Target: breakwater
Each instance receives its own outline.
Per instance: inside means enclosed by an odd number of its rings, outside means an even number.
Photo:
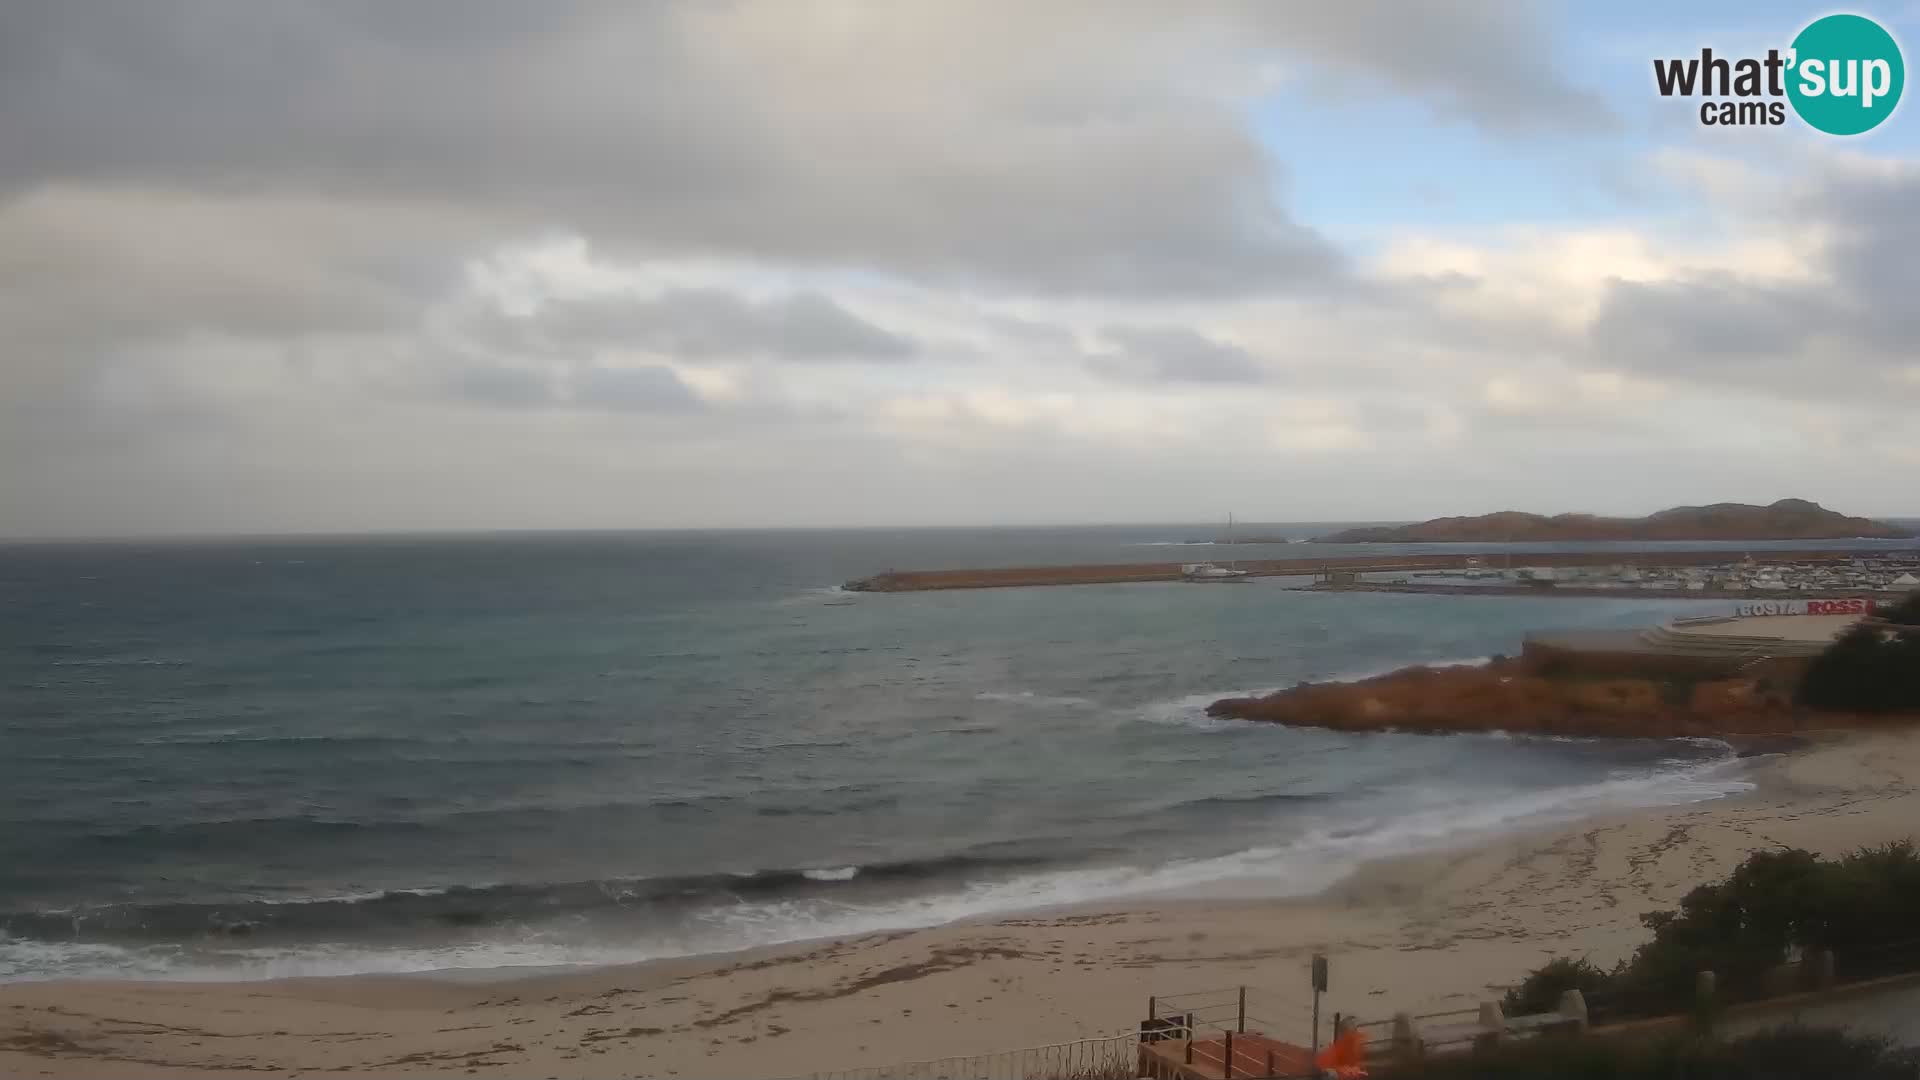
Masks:
[[[1537,552],[1480,551],[1236,561],[1235,565],[1253,576],[1313,576],[1345,571],[1368,573],[1462,570],[1474,565],[1500,565],[1542,567],[1602,566],[1628,563],[1640,567],[1677,567],[1727,564],[1740,558],[1737,553],[1723,548],[1716,550],[1673,551]],[[1180,581],[1182,562],[1139,563],[890,571],[847,582],[844,589],[866,592],[899,592],[956,589],[1167,581]],[[1792,551],[1767,554],[1798,563],[1847,561],[1861,556],[1858,551]]]

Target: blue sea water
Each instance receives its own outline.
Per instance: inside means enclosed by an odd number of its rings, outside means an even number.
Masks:
[[[1294,895],[1320,890],[1360,861],[1617,807],[1698,801],[1742,789],[1741,765],[1716,743],[1338,734],[1207,719],[1203,707],[1218,696],[1512,651],[1532,628],[1639,626],[1688,607],[1683,600],[1301,594],[1270,580],[1210,588],[1172,583],[904,594],[846,594],[836,583],[883,569],[1144,560],[1214,527],[584,534],[13,545],[0,548],[0,977],[237,977],[617,962],[944,921],[1046,905],[1231,888]],[[1235,547],[1243,558],[1313,554],[1314,544]]]

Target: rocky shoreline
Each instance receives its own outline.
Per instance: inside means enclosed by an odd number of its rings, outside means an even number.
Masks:
[[[1209,716],[1348,731],[1398,731],[1422,733],[1504,732],[1586,737],[1679,737],[1786,736],[1810,731],[1920,723],[1920,715],[1867,715],[1816,711],[1794,706],[1784,687],[1763,678],[1735,677],[1687,681],[1649,678],[1559,678],[1544,676],[1528,660],[1497,657],[1487,664],[1438,668],[1419,666],[1352,683],[1303,683],[1267,696],[1221,699],[1207,708]]]

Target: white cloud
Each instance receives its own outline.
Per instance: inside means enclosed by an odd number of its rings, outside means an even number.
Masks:
[[[353,6],[325,16],[301,4],[187,2],[163,13],[66,5],[4,12],[0,107],[0,504],[11,532],[554,525],[801,524],[1175,518],[1271,498],[1274,517],[1413,516],[1584,497],[1580,510],[1639,512],[1663,502],[1800,494],[1874,513],[1888,485],[1876,466],[1911,461],[1920,191],[1914,164],[1847,151],[1736,158],[1663,148],[1644,156],[1649,190],[1690,212],[1466,228],[1441,221],[1378,223],[1379,247],[1350,251],[1287,200],[1291,146],[1257,137],[1247,110],[1264,93],[1310,109],[1318,92],[1413,102],[1423,122],[1464,121],[1517,154],[1569,116],[1604,134],[1615,114],[1553,65],[1555,26],[1512,5],[1349,5],[1312,12],[1230,2],[1170,19],[1159,5],[755,3],[717,5]],[[101,81],[80,95],[57,55],[90,57]],[[263,91],[256,47],[283,59]]]

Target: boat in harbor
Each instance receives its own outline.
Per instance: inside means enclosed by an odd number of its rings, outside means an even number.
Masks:
[[[1211,562],[1182,564],[1182,579],[1188,581],[1204,582],[1244,580],[1250,576],[1248,571],[1234,567],[1223,567]]]
[[[1181,566],[1183,580],[1195,582],[1218,582],[1247,580],[1250,572],[1237,567],[1237,560],[1230,560],[1229,565],[1224,567],[1212,562],[1190,563]],[[1225,544],[1234,544],[1233,533],[1234,525],[1233,516],[1229,513]]]

